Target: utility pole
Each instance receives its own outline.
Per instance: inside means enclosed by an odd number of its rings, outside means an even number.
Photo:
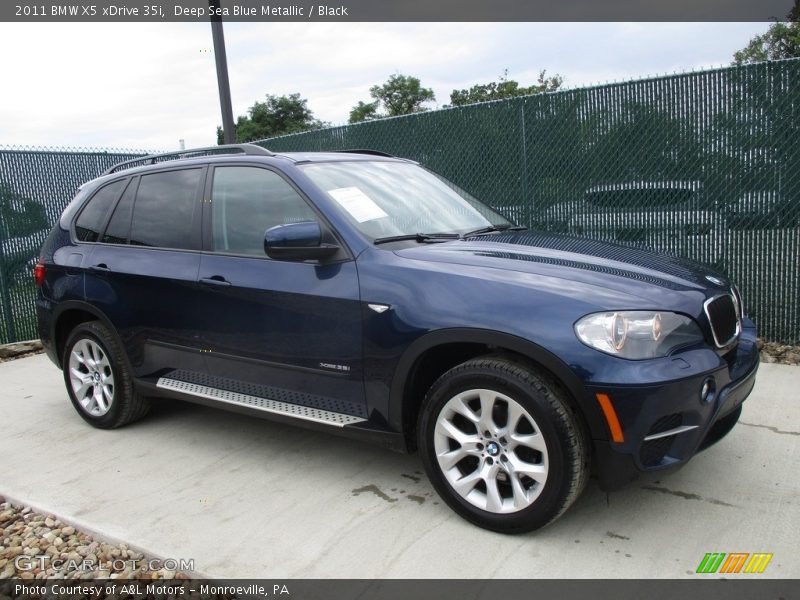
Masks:
[[[235,142],[235,129],[233,117],[231,97],[222,19],[219,13],[220,0],[210,0],[209,4],[214,10],[210,18],[211,24],[218,84],[223,125],[223,140],[225,144],[231,144]]]

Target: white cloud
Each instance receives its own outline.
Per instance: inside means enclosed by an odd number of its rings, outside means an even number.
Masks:
[[[562,74],[571,87],[729,63],[734,51],[744,46],[751,36],[766,29],[765,23],[431,23],[405,24],[369,23],[318,23],[256,24],[228,23],[225,30],[235,115],[243,114],[253,101],[267,94],[301,93],[318,118],[336,123],[345,122],[350,109],[358,100],[368,100],[368,88],[397,72],[418,76],[435,92],[440,105],[448,103],[450,90],[496,79],[506,67],[512,77],[527,85],[536,79],[539,69]],[[132,147],[154,149],[175,148],[182,137],[190,147],[215,143],[215,128],[221,121],[210,31],[208,24],[4,24],[0,24],[0,47],[4,85],[0,107],[0,144]]]
[[[7,82],[5,98],[0,110],[0,139],[3,143],[83,146],[110,145],[122,147],[174,147],[186,125],[205,128],[204,122],[213,121],[218,105],[212,54],[201,55],[200,48],[208,38],[208,28],[194,25],[165,24],[147,28],[134,24],[71,26],[56,24],[3,24],[0,30],[0,50],[5,58],[2,76]]]

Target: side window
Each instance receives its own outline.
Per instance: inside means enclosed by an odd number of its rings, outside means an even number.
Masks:
[[[107,214],[122,192],[127,180],[119,180],[102,187],[89,201],[82,211],[76,222],[75,231],[77,239],[86,242],[97,242],[100,230],[104,224]]]
[[[183,249],[200,249],[194,231],[194,221],[195,213],[198,209],[197,192],[202,173],[202,169],[187,169],[142,176],[134,203],[130,237],[130,245]]]
[[[212,209],[213,247],[216,252],[265,256],[263,243],[265,231],[273,226],[290,223],[317,220],[316,214],[296,191],[280,176],[274,172],[260,168],[246,167],[219,167],[215,169],[212,192]]]
[[[121,199],[114,210],[101,240],[102,243],[119,244],[126,244],[130,230],[131,216],[136,185],[134,179],[127,188]]]

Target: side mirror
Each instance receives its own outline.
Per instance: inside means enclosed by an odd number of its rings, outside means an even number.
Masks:
[[[297,260],[295,261],[322,259],[332,256],[339,250],[339,245],[322,243],[322,233],[319,223],[311,221],[279,225],[266,230],[264,238],[264,248],[267,255],[271,258],[279,260]]]

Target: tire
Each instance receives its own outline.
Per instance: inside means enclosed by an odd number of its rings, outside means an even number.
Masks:
[[[428,392],[418,422],[418,445],[427,474],[439,495],[460,516],[483,528],[502,533],[523,533],[543,527],[561,516],[582,492],[588,479],[590,460],[588,434],[582,421],[558,383],[547,374],[506,356],[494,355],[470,360],[449,370],[434,383]]]
[[[72,404],[83,419],[93,426],[102,429],[113,429],[135,421],[143,417],[150,408],[149,400],[137,393],[134,389],[132,376],[123,352],[108,329],[98,321],[83,322],[70,332],[66,342],[62,362],[65,383]]]

